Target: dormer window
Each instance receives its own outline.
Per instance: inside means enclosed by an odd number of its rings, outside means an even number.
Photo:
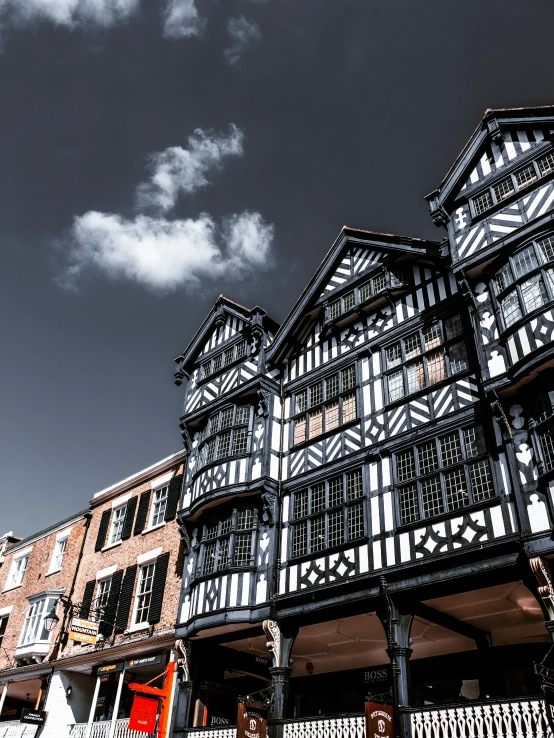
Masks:
[[[219,353],[201,365],[201,380],[219,372],[223,368],[228,366],[236,361],[243,359],[246,354],[246,342],[243,340]]]
[[[545,175],[553,171],[554,171],[554,153],[551,152],[537,161],[538,168],[541,175]]]
[[[485,191],[471,199],[473,213],[475,217],[479,216],[486,211],[510,197],[517,192],[546,175],[554,171],[554,153],[550,152],[548,154],[536,160],[530,162],[522,168],[512,174],[510,174]]]
[[[497,184],[493,188],[497,201],[504,200],[515,192],[515,187],[510,176]]]
[[[346,293],[341,297],[329,303],[326,310],[326,322],[332,322],[338,319],[341,315],[349,312],[358,305],[363,304],[372,297],[380,295],[384,290],[392,288],[398,288],[404,285],[404,277],[400,270],[387,268],[379,271],[368,281]]]
[[[493,206],[493,201],[489,191],[488,191],[477,197],[473,201],[476,216],[481,214]]]

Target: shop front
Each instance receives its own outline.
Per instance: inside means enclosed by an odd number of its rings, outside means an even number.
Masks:
[[[141,644],[141,650],[115,648],[117,658],[99,650],[80,656],[74,656],[58,661],[56,669],[52,675],[45,707],[48,716],[41,738],[135,738],[149,735],[158,738],[166,738],[168,719],[171,709],[177,673],[175,652],[166,641],[163,645],[145,642]]]
[[[299,616],[296,628],[289,624],[292,657],[288,666],[266,668],[257,675],[237,674],[232,679],[225,665],[239,659],[267,658],[267,634],[254,634],[218,645],[218,654],[235,652],[235,656],[202,657],[210,649],[197,647],[197,657],[202,663],[190,736],[219,729],[219,738],[234,738],[238,698],[271,698],[270,723],[283,738],[364,737],[366,722],[363,711],[368,703],[395,706],[394,720],[405,725],[400,735],[415,738],[514,738],[550,737],[535,664],[542,662],[552,643],[539,602],[523,582],[514,581],[467,592],[461,592],[415,604],[407,628],[407,647],[401,652],[387,638],[382,622],[375,611],[304,624]],[[403,703],[393,670],[405,668],[408,676],[406,692],[409,698]],[[276,717],[280,692],[284,697],[282,713]],[[272,690],[266,690],[263,677],[274,682]],[[286,638],[281,638],[279,649],[286,648]],[[278,626],[286,633],[285,620]],[[390,664],[394,649],[397,660]]]

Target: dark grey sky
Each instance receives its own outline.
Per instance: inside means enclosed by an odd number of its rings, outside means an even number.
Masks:
[[[182,350],[220,292],[248,306],[260,304],[278,321],[283,319],[343,225],[432,238],[442,237],[429,218],[423,196],[437,186],[487,108],[554,104],[554,69],[551,56],[554,6],[550,0],[331,0],[197,0],[196,7],[205,24],[202,35],[191,38],[163,38],[160,16],[164,0],[143,0],[135,15],[102,31],[88,21],[70,28],[48,20],[16,22],[14,9],[5,11],[0,70],[1,109],[0,120],[0,293],[1,321],[0,528],[24,536],[82,508],[94,492],[182,448],[178,428],[183,392],[172,384],[173,358]],[[73,218],[94,209],[132,219],[135,187],[149,178],[145,157],[173,146],[187,147],[187,139],[197,127],[228,132],[232,122],[244,133],[243,155],[227,158],[220,172],[208,177],[213,184],[179,200],[167,218],[196,218],[206,210],[216,219],[243,211],[255,211],[275,227],[270,267],[242,280],[225,275],[164,293],[98,269],[83,268],[72,290],[60,284],[70,249]],[[249,41],[241,51],[224,53],[230,47],[229,20],[243,18],[234,34]],[[37,7],[48,0],[28,0]]]

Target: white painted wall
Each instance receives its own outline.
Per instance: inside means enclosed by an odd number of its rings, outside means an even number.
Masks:
[[[48,716],[42,734],[42,738],[69,738],[70,726],[75,723],[87,722],[94,690],[95,678],[81,673],[58,671],[53,674],[45,706]],[[66,697],[66,691],[69,686],[73,689],[70,696]]]

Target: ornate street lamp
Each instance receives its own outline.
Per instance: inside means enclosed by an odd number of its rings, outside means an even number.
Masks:
[[[53,606],[52,610],[45,616],[44,621],[44,627],[48,632],[52,632],[58,623],[60,619],[56,612],[56,606]]]

